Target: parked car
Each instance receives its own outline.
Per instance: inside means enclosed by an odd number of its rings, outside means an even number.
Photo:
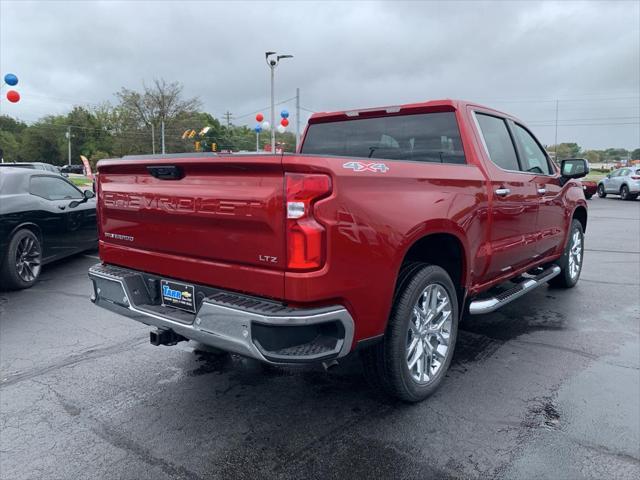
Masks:
[[[37,169],[17,168],[0,168],[0,283],[4,288],[17,289],[30,287],[37,281],[42,266],[55,260],[97,247],[96,203],[93,192],[89,190],[82,192],[67,180],[59,175]]]
[[[634,166],[622,168],[615,170],[599,181],[597,189],[599,198],[604,198],[609,194],[613,194],[620,195],[622,200],[635,200],[640,193],[640,168]]]
[[[64,173],[69,174],[76,174],[83,175],[85,174],[84,165],[72,164],[70,165],[65,165],[61,167],[61,171]]]
[[[408,105],[312,115],[298,154],[221,155],[212,153],[130,157],[99,162],[97,186],[101,261],[88,272],[93,284],[93,302],[156,328],[150,336],[154,345],[171,345],[187,339],[272,364],[331,363],[357,350],[361,352],[366,374],[375,386],[411,403],[426,398],[440,385],[451,362],[462,312],[487,314],[544,284],[570,289],[578,282],[583,260],[587,205],[579,180],[589,172],[585,159],[563,160],[558,171],[530,130],[513,116],[463,101],[443,100]]]
[[[16,167],[34,169],[42,170],[58,174],[62,174],[60,168],[54,165],[42,162],[15,162],[13,163],[0,163],[0,167]]]
[[[597,191],[597,183],[593,181],[590,181],[582,180],[582,184],[584,193],[586,199],[591,199],[593,196]]]

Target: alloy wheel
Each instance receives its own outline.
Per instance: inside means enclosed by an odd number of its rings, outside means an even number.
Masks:
[[[571,279],[575,279],[579,275],[581,268],[582,259],[583,251],[582,246],[583,242],[581,233],[577,230],[574,230],[572,237],[568,260],[569,266],[569,274]]]
[[[25,236],[18,244],[16,251],[16,271],[19,277],[25,282],[31,283],[38,277],[41,266],[41,252],[37,241],[31,236]]]
[[[621,189],[621,194],[620,192],[621,197],[623,200],[627,200],[629,195],[628,188],[625,186],[624,185]]]
[[[449,343],[452,325],[452,309],[450,297],[445,288],[439,284],[431,284],[424,289],[413,308],[413,314],[410,320],[407,334],[406,355],[408,369],[411,376],[416,383],[425,384],[432,380],[437,374],[446,360],[449,352]]]

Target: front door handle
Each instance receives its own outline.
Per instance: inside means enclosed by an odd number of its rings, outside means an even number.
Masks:
[[[506,188],[500,188],[495,190],[496,195],[503,197],[504,197],[510,194],[510,189]]]
[[[537,190],[538,194],[543,195],[547,192],[546,188],[538,188]]]

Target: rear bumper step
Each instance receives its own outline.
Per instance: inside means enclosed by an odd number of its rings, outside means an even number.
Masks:
[[[471,315],[486,314],[494,311],[520,297],[532,290],[542,285],[560,273],[560,267],[556,265],[552,265],[534,277],[526,279],[512,288],[493,297],[475,300],[470,303],[469,310]]]
[[[97,305],[157,328],[158,332],[151,332],[151,342],[156,345],[172,345],[183,338],[194,340],[216,348],[274,364],[309,363],[323,362],[347,355],[351,349],[354,331],[353,319],[344,307],[338,305],[320,308],[293,308],[271,300],[243,295],[214,288],[196,285],[196,312],[192,313],[161,305],[159,291],[160,277],[142,272],[104,264],[98,264],[90,268],[89,273],[94,289],[91,300]]]

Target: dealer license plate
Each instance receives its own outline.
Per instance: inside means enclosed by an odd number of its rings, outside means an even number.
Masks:
[[[195,312],[195,303],[194,286],[192,285],[162,279],[161,282],[161,297],[163,306],[168,306],[186,310],[191,312]]]

